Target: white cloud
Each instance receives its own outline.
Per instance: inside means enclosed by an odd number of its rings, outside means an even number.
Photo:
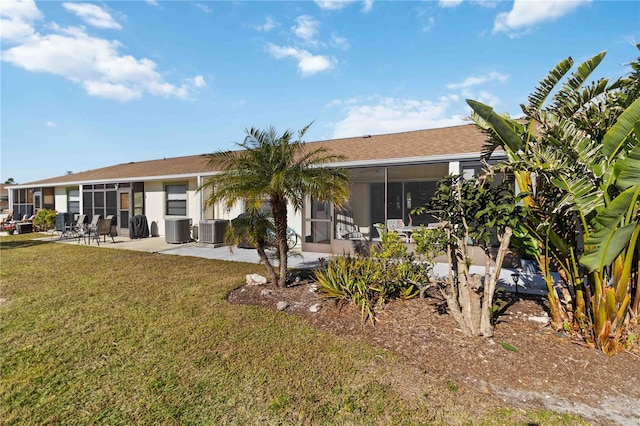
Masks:
[[[429,17],[427,20],[427,22],[423,24],[422,29],[423,32],[428,32],[434,27],[435,23],[435,21],[433,17]]]
[[[146,2],[147,3],[153,6],[159,6],[159,5],[158,1],[154,0],[145,0]]]
[[[296,18],[296,25],[291,28],[292,32],[298,37],[311,44],[316,44],[317,42],[316,38],[319,34],[319,30],[320,22],[307,15],[301,15]]]
[[[74,13],[86,23],[99,28],[108,29],[122,29],[121,25],[113,19],[113,17],[107,12],[101,8],[93,4],[85,3],[63,3],[64,8]]]
[[[358,1],[356,0],[315,0],[316,5],[321,9],[326,10],[339,10],[343,9],[349,5]],[[362,0],[362,12],[367,13],[371,11],[373,6],[373,0]]]
[[[187,83],[188,82],[193,85],[193,87],[199,88],[203,88],[207,86],[206,81],[205,81],[203,76],[198,75],[191,79],[187,79]]]
[[[363,3],[362,11],[363,13],[367,13],[371,11],[373,7],[373,0],[364,0]]]
[[[325,56],[312,54],[306,50],[292,47],[282,47],[270,43],[266,46],[269,53],[277,59],[292,57],[298,61],[298,70],[304,77],[328,70],[334,67],[334,60]]]
[[[107,82],[86,80],[82,83],[86,91],[90,95],[125,102],[140,98],[142,94],[141,90],[137,88],[124,85],[125,84],[116,84]]]
[[[466,96],[467,99],[473,99],[477,101],[493,107],[499,106],[501,102],[498,97],[486,91],[481,91],[476,94],[471,96]]]
[[[61,76],[83,87],[89,95],[123,101],[127,101],[141,97],[145,93],[183,99],[191,97],[195,90],[207,86],[202,75],[187,79],[180,85],[168,83],[156,69],[157,64],[148,58],[138,58],[120,53],[122,46],[121,42],[90,36],[83,27],[61,27],[54,23],[46,25],[49,31],[46,35],[33,31],[33,20],[41,19],[41,15],[37,9],[25,7],[28,2],[12,2],[11,6],[20,5],[21,7],[2,8],[2,18],[12,22],[21,22],[32,29],[31,34],[23,30],[21,38],[13,38],[14,46],[2,51],[0,59],[31,72],[42,72]],[[84,16],[95,16],[94,12],[85,12],[90,9],[73,9]]]
[[[276,27],[279,26],[279,23],[269,16],[266,16],[264,24],[255,26],[254,28],[259,31],[269,32],[270,31]]]
[[[52,121],[47,121],[45,124],[47,127],[54,128],[58,126],[57,123],[56,123]]]
[[[498,0],[471,0],[471,2],[485,8],[495,8],[498,4]]]
[[[335,34],[335,33],[331,33],[331,41],[330,43],[332,47],[340,48],[344,50],[348,50],[350,47],[350,45],[346,38],[341,37]]]
[[[493,32],[511,32],[528,29],[542,22],[555,20],[567,14],[586,3],[588,3],[592,0],[552,1],[538,1],[514,0],[512,11],[498,14],[494,23]]]
[[[210,14],[213,12],[213,9],[212,9],[205,4],[199,3],[194,3],[194,5],[200,9],[205,13]]]
[[[0,10],[0,37],[3,42],[16,42],[30,36],[34,33],[33,22],[43,19],[43,16],[35,4],[33,0],[3,0]]]
[[[426,100],[422,101],[410,99],[386,98],[375,97],[366,99],[351,99],[344,101],[333,101],[329,106],[343,106],[347,117],[335,124],[332,138],[351,137],[369,134],[380,134],[407,131],[419,129],[444,127],[464,124],[464,114],[457,115],[448,113],[452,106],[452,98],[444,97],[435,102]]]
[[[443,8],[453,8],[459,6],[462,2],[464,0],[439,0],[439,6]]]
[[[499,98],[486,90],[478,90],[477,86],[485,85],[494,82],[502,83],[508,80],[508,76],[494,71],[487,74],[479,76],[472,76],[468,77],[459,83],[451,83],[446,85],[446,88],[453,91],[457,91],[457,93],[452,93],[448,95],[448,99],[473,99],[495,107],[501,103]]]
[[[320,9],[327,10],[340,10],[344,8],[351,3],[352,3],[356,0],[315,0],[315,2]]]
[[[458,89],[465,89],[482,84],[492,81],[496,81],[503,82],[507,80],[509,76],[496,72],[491,72],[487,74],[480,76],[475,76],[467,77],[463,82],[459,83],[451,83],[446,86],[449,89],[455,90]]]

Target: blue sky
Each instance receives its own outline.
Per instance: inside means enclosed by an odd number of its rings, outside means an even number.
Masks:
[[[634,1],[372,1],[161,1],[77,2],[0,0],[1,73],[1,181],[11,178],[20,183],[126,162],[205,153],[237,148],[234,143],[243,141],[245,128],[275,126],[279,131],[299,129],[314,121],[304,140],[308,141],[449,126],[463,123],[469,111],[464,101],[468,98],[484,102],[503,112],[518,116],[520,104],[554,65],[570,55],[578,63],[606,49],[608,54],[594,76],[619,77],[630,70],[624,65],[639,55],[634,43],[640,42],[640,2]]]

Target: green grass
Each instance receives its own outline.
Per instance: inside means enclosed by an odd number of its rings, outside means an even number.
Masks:
[[[481,419],[452,402],[434,407],[427,399],[403,396],[383,376],[406,368],[392,354],[360,342],[344,340],[311,327],[298,318],[277,311],[256,307],[232,305],[226,301],[226,293],[243,283],[245,274],[256,271],[256,265],[46,242],[31,241],[32,235],[0,237],[1,320],[0,325],[0,347],[2,352],[0,416],[3,424],[146,424],[328,424],[527,424],[527,419],[554,418],[549,424],[575,424],[576,418],[533,412],[514,417],[512,412],[496,412],[489,407]],[[442,393],[451,395],[443,382]]]

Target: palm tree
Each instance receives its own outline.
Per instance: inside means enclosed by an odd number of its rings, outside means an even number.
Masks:
[[[298,132],[297,140],[290,129],[279,135],[274,127],[263,130],[253,128],[245,130],[246,136],[243,142],[236,144],[243,150],[220,152],[207,155],[209,165],[221,169],[220,173],[213,176],[200,186],[199,191],[207,187],[213,189],[205,202],[209,206],[221,201],[229,209],[238,202],[245,202],[247,211],[251,214],[259,211],[265,201],[269,203],[277,237],[277,251],[279,255],[279,271],[278,286],[284,287],[287,279],[287,260],[289,249],[287,243],[287,209],[290,204],[296,212],[301,210],[306,197],[310,196],[322,202],[332,202],[338,205],[344,204],[348,199],[348,184],[347,173],[342,169],[327,166],[331,163],[344,158],[332,155],[324,148],[311,149],[302,140],[311,123]]]

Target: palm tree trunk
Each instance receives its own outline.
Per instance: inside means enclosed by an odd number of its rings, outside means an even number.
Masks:
[[[270,201],[272,212],[276,230],[278,252],[279,256],[279,278],[277,282],[278,286],[283,288],[285,287],[288,273],[288,247],[286,238],[287,220],[287,203],[285,199],[274,197],[272,197]]]
[[[256,247],[256,249],[258,253],[260,258],[265,265],[269,273],[271,280],[272,284],[278,284],[278,279],[275,270],[273,266],[269,260],[267,255],[264,249],[264,247]]]

